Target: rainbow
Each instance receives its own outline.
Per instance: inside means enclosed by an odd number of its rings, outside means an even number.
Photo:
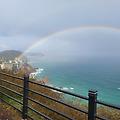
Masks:
[[[39,40],[34,44],[25,50],[18,58],[19,61],[28,51],[29,51],[33,48],[35,47],[43,41],[47,40],[57,35],[67,32],[75,30],[79,30],[90,29],[98,29],[111,30],[115,31],[120,32],[120,28],[111,27],[97,26],[81,26],[83,27],[79,27],[71,28],[59,31],[49,35]]]

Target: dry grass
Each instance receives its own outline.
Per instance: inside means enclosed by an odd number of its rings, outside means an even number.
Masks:
[[[5,113],[5,117],[7,115],[8,120],[22,120],[21,114],[16,110],[14,109],[10,106],[9,106],[5,103],[1,101],[0,102],[0,109],[5,112],[3,114]]]
[[[41,96],[31,92],[29,92],[29,97],[56,110],[65,114],[77,120],[87,120],[88,118],[89,117],[85,114],[75,110],[71,108],[56,102]],[[41,93],[54,98],[65,102],[72,105],[76,106],[85,110],[88,110],[88,106],[80,99],[72,98],[74,99],[64,99],[63,94],[59,93],[56,93],[49,89],[45,88],[44,87],[29,83],[29,88],[33,90]],[[105,117],[111,120],[119,120],[120,116],[120,111],[113,109],[101,106],[100,105],[97,109],[98,116],[99,115]],[[61,116],[54,112],[53,112],[46,108],[33,102],[29,100],[29,106],[46,115],[55,120],[66,120],[68,119]],[[3,107],[6,112],[15,120],[17,119],[15,118],[21,119],[21,115],[22,116],[19,112],[15,110],[11,107],[5,104],[4,102],[0,101],[1,102],[0,106],[1,108]],[[14,83],[18,84],[23,86],[23,81],[17,80],[19,79],[14,79],[6,76],[0,75],[0,78],[2,78]],[[0,81],[0,84],[4,85],[9,88],[21,93],[23,93],[23,90],[19,88],[4,82]],[[44,120],[46,119],[42,117],[34,112],[30,110],[28,110],[28,114],[34,118],[34,119],[39,120]],[[10,99],[6,97],[5,97],[1,94],[0,93],[0,97],[2,97],[17,107],[22,110],[22,105],[21,105]],[[1,90],[17,99],[22,102],[22,97],[19,96],[11,92],[4,89],[1,89],[1,86],[0,89]],[[3,72],[7,72],[8,74],[12,74],[19,77],[23,77],[24,76],[24,72],[18,73],[16,74],[10,71],[1,71]]]

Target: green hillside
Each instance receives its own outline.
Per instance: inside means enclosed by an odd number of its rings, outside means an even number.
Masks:
[[[12,59],[18,57],[22,52],[21,51],[11,50],[8,50],[0,52],[0,60],[3,59]],[[23,59],[27,59],[27,57],[23,57]]]

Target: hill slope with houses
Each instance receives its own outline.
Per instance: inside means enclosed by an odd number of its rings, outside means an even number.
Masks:
[[[21,51],[11,50],[8,50],[0,52],[0,60],[5,60],[14,59],[18,57],[18,56],[22,54],[22,52]],[[26,60],[27,60],[27,57],[24,56],[23,59]]]
[[[0,52],[0,68],[2,69],[6,69],[10,71],[11,70],[15,71],[16,72],[20,72],[21,71],[27,73],[35,72],[36,71],[34,67],[30,66],[27,62],[27,57],[24,56],[23,59],[19,60],[17,59],[18,57],[22,52],[13,50],[6,50],[8,51],[4,51]]]

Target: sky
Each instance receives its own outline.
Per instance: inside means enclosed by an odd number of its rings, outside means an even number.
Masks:
[[[101,57],[116,58],[120,58],[120,14],[119,16],[120,8],[120,0],[43,0],[1,0],[0,3],[0,51],[9,50],[13,50],[26,51],[30,47],[47,36],[51,36],[41,42],[27,52],[35,52],[44,54],[46,56],[59,58],[63,58],[67,60],[72,59],[91,58]],[[54,33],[58,33],[55,36]],[[106,27],[107,29],[103,29]]]

